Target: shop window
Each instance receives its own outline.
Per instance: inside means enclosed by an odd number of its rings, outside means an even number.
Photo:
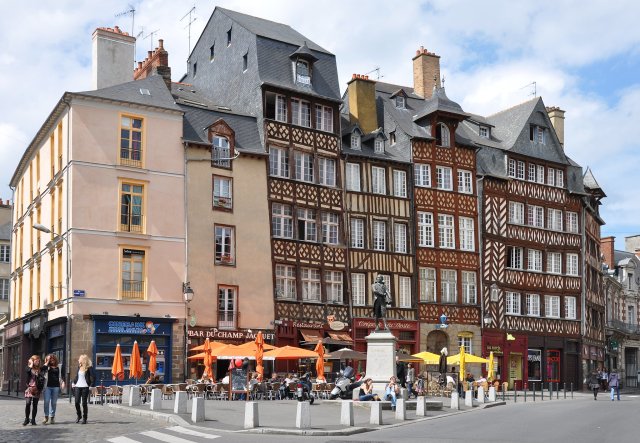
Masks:
[[[369,334],[369,330],[367,329],[356,329],[355,334],[355,338],[361,340],[365,339],[365,337]]]
[[[560,382],[560,368],[561,358],[559,350],[547,350],[546,367],[546,382]]]
[[[528,381],[531,382],[541,381],[541,359],[542,351],[538,349],[528,349],[528,363],[527,361],[528,368]]]

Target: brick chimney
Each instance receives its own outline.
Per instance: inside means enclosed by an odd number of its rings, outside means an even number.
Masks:
[[[99,89],[127,82],[132,81],[131,68],[134,62],[135,43],[136,39],[127,33],[122,31],[117,25],[113,28],[98,27],[92,35],[92,85],[93,89]]]
[[[434,86],[440,87],[440,55],[427,51],[422,45],[413,59],[414,92],[418,95],[426,99],[431,98]]]
[[[134,80],[138,80],[146,78],[154,74],[162,76],[168,88],[171,89],[171,69],[168,63],[168,53],[164,48],[163,43],[163,39],[159,39],[158,42],[159,46],[153,51],[148,51],[148,55],[143,62],[138,62],[138,65],[134,71],[134,75],[133,76]]]
[[[349,109],[351,124],[358,123],[364,133],[368,133],[378,129],[375,88],[375,81],[370,79],[365,75],[353,74],[352,79],[348,83]]]
[[[547,107],[546,109],[549,117],[554,128],[557,136],[561,145],[564,146],[564,129],[565,111],[560,109],[559,107]]]
[[[602,237],[600,241],[601,245],[601,252],[604,257],[604,261],[610,270],[613,270],[615,267],[614,248],[615,236],[610,236],[608,237]]]

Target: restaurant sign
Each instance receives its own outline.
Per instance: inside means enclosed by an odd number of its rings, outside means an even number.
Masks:
[[[413,330],[417,329],[417,321],[409,321],[393,320],[387,319],[386,321],[389,328],[399,330]],[[376,326],[374,319],[354,319],[354,328],[375,328]]]
[[[232,340],[240,342],[254,341],[259,330],[240,329],[238,330],[225,330],[213,327],[209,328],[201,328],[189,329],[188,334],[190,338],[209,338],[215,340]],[[262,330],[263,338],[265,341],[270,342],[274,340],[275,334],[273,330]]]

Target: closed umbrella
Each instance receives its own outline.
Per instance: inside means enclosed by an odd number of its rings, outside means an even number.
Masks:
[[[264,350],[264,340],[263,335],[261,331],[259,331],[256,336],[255,340],[256,350],[256,371],[258,374],[258,381],[262,381],[264,376],[263,358]]]
[[[149,356],[149,360],[148,369],[149,373],[154,375],[157,370],[157,362],[156,358],[158,354],[158,350],[156,345],[155,340],[152,340],[149,345],[147,352]]]
[[[490,353],[488,367],[488,380],[492,382],[495,377],[494,359],[494,355],[492,350]]]
[[[137,384],[137,380],[142,377],[142,367],[141,363],[139,347],[137,341],[134,341],[134,343],[131,356],[129,372],[129,378],[136,378],[136,386]]]
[[[213,378],[212,367],[211,368],[212,362],[211,352],[210,345],[210,341],[207,337],[204,344],[204,351],[205,355],[204,360],[204,364],[205,368],[203,372],[203,379],[206,375],[207,378],[212,379]]]
[[[465,351],[464,346],[460,346],[460,367],[459,376],[461,381],[465,380],[464,379],[465,369]]]
[[[317,371],[316,377],[321,376],[325,377],[324,376],[324,352],[323,341],[319,340],[314,349],[314,351],[318,353],[318,358],[316,362],[316,373]]]
[[[115,352],[113,361],[112,370],[111,369],[113,380],[116,380],[116,386],[118,380],[122,381],[124,378],[124,373],[122,357],[121,351],[120,344],[117,344]]]

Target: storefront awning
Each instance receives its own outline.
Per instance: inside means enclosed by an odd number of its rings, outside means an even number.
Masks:
[[[304,341],[309,342],[316,342],[321,339],[323,338],[323,336],[322,332],[316,330],[306,329],[299,329],[299,331],[303,337]]]
[[[348,333],[342,332],[328,332],[328,335],[333,339],[346,342],[350,342],[351,343],[353,341],[351,337]]]

